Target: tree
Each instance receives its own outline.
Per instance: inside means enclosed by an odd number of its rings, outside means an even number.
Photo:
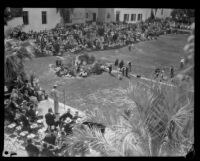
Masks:
[[[4,60],[4,81],[8,83],[14,80],[19,75],[24,73],[24,62],[26,59],[30,59],[34,56],[33,53],[35,48],[33,43],[26,41],[22,42],[14,40],[3,40],[5,41]]]
[[[10,10],[9,6],[8,8],[7,6],[4,10],[4,24],[7,25],[7,21],[11,19],[12,18]]]
[[[12,8],[8,7],[4,9],[4,24],[7,25],[7,21],[8,21],[15,17],[21,17],[22,15],[22,8]]]
[[[57,8],[57,12],[59,12],[61,17],[62,17],[62,22],[65,23],[70,23],[71,21],[71,14],[73,14],[74,8]]]
[[[187,23],[185,22],[190,22],[190,18],[193,18],[194,16],[194,9],[173,9],[171,13],[172,19],[174,19],[174,20],[179,22],[183,22]]]
[[[10,8],[11,16],[14,17],[22,17],[22,10],[23,12],[22,8]]]

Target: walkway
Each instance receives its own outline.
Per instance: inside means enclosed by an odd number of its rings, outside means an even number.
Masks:
[[[178,87],[176,86],[175,85],[164,82],[159,82],[155,80],[147,78],[142,76],[139,78],[137,78],[137,75],[135,74],[129,74],[130,76],[135,77],[135,78],[144,80],[149,81],[154,83],[158,83],[164,85],[172,87]],[[121,72],[116,70],[112,70],[113,73],[121,73]],[[193,92],[194,92],[194,90],[188,90],[186,91]]]

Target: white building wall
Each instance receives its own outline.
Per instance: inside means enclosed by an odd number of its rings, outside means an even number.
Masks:
[[[31,31],[29,30],[38,31],[47,29],[51,29],[55,27],[56,25],[56,24],[60,23],[61,17],[59,11],[57,14],[56,8],[23,8],[23,11],[28,11],[28,16],[29,24],[24,26],[23,30],[26,32]],[[47,24],[42,24],[42,11],[46,11],[47,13]]]
[[[149,19],[150,13],[150,9],[146,9],[134,8],[115,8],[114,11],[114,19],[116,22],[116,14],[119,10],[120,14],[120,18],[119,18],[122,23],[124,20],[124,14],[129,14],[129,21],[126,22],[131,23],[137,23],[138,21],[138,14],[142,14],[142,21],[145,21],[148,17]],[[136,19],[135,21],[131,21],[131,14],[136,14]]]

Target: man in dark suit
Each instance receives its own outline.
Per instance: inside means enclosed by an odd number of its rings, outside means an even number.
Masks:
[[[33,122],[36,120],[36,112],[33,108],[35,107],[33,106],[35,105],[31,104],[29,109],[26,113],[26,115],[32,123]]]
[[[52,110],[52,108],[49,108],[48,111],[49,112],[45,115],[46,123],[48,126],[48,128],[51,128],[51,126],[55,125],[55,119],[56,117]],[[47,128],[47,130],[48,130],[48,129]]]

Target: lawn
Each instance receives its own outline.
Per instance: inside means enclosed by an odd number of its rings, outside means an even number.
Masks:
[[[55,64],[56,57],[42,57],[40,58],[34,58],[34,60],[26,62],[25,67],[26,71],[35,71],[39,78],[41,87],[48,92],[51,90],[53,84],[56,83],[58,84],[58,89],[60,92],[60,101],[64,103],[64,89],[65,91],[65,104],[71,106],[80,110],[92,110],[96,108],[100,108],[108,115],[114,114],[117,115],[117,113],[133,104],[133,102],[126,94],[126,90],[129,84],[129,78],[123,78],[123,80],[119,80],[115,77],[111,76],[107,73],[103,73],[102,75],[93,75],[89,77],[80,79],[75,78],[63,79],[58,77],[51,72],[48,67],[49,64]],[[131,61],[133,65],[133,73],[137,73],[150,78],[154,71],[155,67],[162,66],[168,67],[171,65],[178,69],[181,55],[184,53],[183,48],[186,43],[188,35],[168,35],[164,36],[160,36],[158,40],[154,40],[142,42],[135,44],[135,49],[131,52],[129,52],[127,47],[119,49],[110,50],[104,51],[98,51],[90,52],[89,55],[94,55],[98,59],[102,59],[107,60],[114,63],[115,59],[123,60],[126,62]],[[132,83],[136,82],[133,77]]]

